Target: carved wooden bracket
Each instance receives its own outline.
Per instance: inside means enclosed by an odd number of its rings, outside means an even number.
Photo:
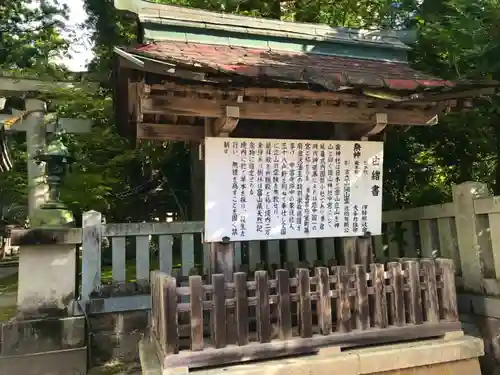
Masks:
[[[227,136],[235,129],[238,123],[240,116],[240,112],[239,107],[235,106],[225,106],[225,116],[217,118],[213,124],[213,135],[222,137]]]
[[[375,125],[369,130],[361,136],[361,140],[368,140],[369,137],[378,134],[384,130],[387,126],[388,122],[387,114],[385,113],[376,113],[375,116]]]

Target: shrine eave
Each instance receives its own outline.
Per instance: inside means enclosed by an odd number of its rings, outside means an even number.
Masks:
[[[166,41],[141,45],[124,49],[115,48],[122,66],[148,73],[157,73],[175,80],[231,87],[260,87],[293,88],[314,91],[338,92],[368,96],[390,102],[440,101],[491,94],[500,83],[493,81],[476,82],[468,81],[449,81],[412,69],[408,63],[365,59],[347,57],[265,50],[251,48],[219,46],[215,45]]]

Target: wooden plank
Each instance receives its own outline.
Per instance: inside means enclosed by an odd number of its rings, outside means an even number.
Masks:
[[[234,264],[235,270],[239,270],[242,264],[242,243],[240,242],[235,242],[234,244],[233,242],[234,256]]]
[[[195,266],[194,253],[194,238],[193,234],[182,234],[181,239],[181,246],[182,272],[182,276],[188,276],[191,269]]]
[[[453,259],[455,267],[457,274],[461,274],[461,268],[460,257],[456,235],[455,218],[440,218],[437,220],[438,236],[440,253],[443,258],[448,258]]]
[[[489,195],[488,187],[485,183],[467,182],[453,186],[452,190],[455,209],[455,218],[457,237],[462,267],[462,276],[465,288],[476,293],[482,293],[484,286],[480,252],[476,250],[480,248],[480,236],[482,228],[478,226],[477,215],[475,209],[475,201],[480,198],[484,198]]]
[[[162,308],[164,312],[163,320],[165,323],[165,338],[164,345],[165,354],[174,354],[178,353],[179,349],[178,323],[177,302],[176,282],[175,278],[168,276],[163,276],[163,304]]]
[[[270,267],[270,265],[275,265],[278,267],[282,266],[281,265],[280,254],[280,245],[279,240],[270,240],[265,242],[267,242],[266,256],[267,254],[267,263]]]
[[[240,346],[247,345],[249,341],[248,336],[249,329],[248,314],[247,275],[246,273],[242,272],[238,272],[234,274],[235,291],[236,307],[236,321],[237,343]]]
[[[204,323],[203,320],[203,296],[204,294],[202,280],[201,276],[189,276],[190,302],[190,313],[191,335],[191,350],[196,351],[203,350],[204,343],[203,334]]]
[[[374,290],[374,326],[378,328],[386,328],[388,325],[388,313],[386,293],[385,275],[384,264],[371,264],[371,277]]]
[[[227,342],[226,331],[226,318],[225,295],[225,286],[224,275],[220,274],[212,274],[213,300],[213,308],[212,312],[213,316],[213,322],[214,326],[212,327],[214,334],[214,345],[217,349],[225,347]]]
[[[261,262],[260,245],[260,241],[249,241],[248,246],[249,268],[252,271],[256,269],[257,265]]]
[[[474,203],[474,211],[476,215],[485,214],[491,214],[500,213],[500,197],[496,196],[497,197],[491,197],[483,197],[474,200],[473,205]]]
[[[351,331],[351,308],[350,301],[348,293],[349,277],[346,266],[337,266],[336,269],[337,281],[336,285],[337,297],[337,302],[336,306],[337,310],[337,332],[347,332]]]
[[[82,248],[82,278],[81,295],[82,301],[86,303],[90,298],[91,293],[98,290],[98,289],[101,284],[101,249],[102,237],[101,232],[102,214],[96,211],[86,211],[82,217],[82,223],[83,227],[82,232],[83,239]]]
[[[455,273],[453,261],[450,259],[445,259],[441,258],[436,260],[436,263],[440,270],[443,287],[439,296],[439,304],[442,312],[440,315],[447,321],[459,321],[456,290],[455,279]]]
[[[285,241],[286,251],[286,262],[289,263],[296,265],[299,263],[299,244],[297,239],[292,239],[294,240],[287,240]]]
[[[404,281],[401,264],[398,262],[390,262],[388,265],[388,273],[390,276],[390,284],[392,288],[392,292],[390,295],[391,310],[390,308],[391,316],[391,320],[393,325],[401,326],[405,324],[405,315],[404,292]]]
[[[402,236],[403,238],[402,250],[405,257],[417,257],[417,250],[420,246],[416,243],[416,235],[413,221],[406,221],[401,223]]]
[[[310,274],[308,269],[298,269],[298,277],[297,284],[298,282],[297,292],[299,295],[299,305],[300,323],[299,330],[301,337],[306,338],[312,337],[312,313],[310,291]]]
[[[495,272],[496,279],[500,279],[500,230],[497,228],[500,228],[500,212],[498,213],[492,213],[488,215],[489,226],[490,230],[491,244],[491,248],[493,259],[493,265]]]
[[[317,311],[318,323],[320,330],[321,334],[327,335],[332,333],[332,318],[331,303],[330,290],[329,271],[327,267],[318,267],[314,269],[317,282],[317,286],[316,287],[319,294],[319,299],[317,303]]]
[[[387,225],[387,229],[388,251],[388,258],[391,259],[396,259],[400,257],[400,246],[398,243],[396,239],[397,227],[395,223],[390,223]]]
[[[290,291],[289,273],[287,270],[279,269],[276,272],[277,286],[278,304],[277,308],[278,314],[278,324],[279,338],[282,340],[288,340],[292,338],[291,306]]]
[[[166,235],[168,234],[173,235],[178,234],[201,233],[204,228],[204,223],[201,221],[195,221],[191,222],[187,221],[183,222],[158,223],[160,222],[142,223],[137,223],[103,224],[103,236],[108,236],[112,237],[117,236],[129,236],[152,235]]]
[[[233,277],[234,269],[234,258],[233,243],[221,243],[210,243],[211,268],[210,273],[224,274],[226,282],[231,282]]]
[[[361,346],[381,344],[387,345],[393,343],[400,342],[402,337],[408,340],[415,340],[442,336],[449,332],[461,330],[460,322],[442,322],[437,324],[424,324],[416,326],[390,327],[382,330],[376,329],[327,335],[316,335],[310,339],[297,338],[290,340],[278,340],[268,343],[250,344],[244,347],[232,346],[217,350],[205,350],[198,352],[184,351],[174,356],[164,356],[162,363],[164,369],[171,368],[187,367],[191,369],[209,366],[225,365],[247,361],[263,360],[295,355],[315,353],[322,347],[337,346],[346,349]]]
[[[355,265],[355,271],[356,307],[355,305],[356,328],[364,330],[370,328],[370,316],[368,294],[367,280],[367,276],[366,269],[364,265]]]
[[[342,241],[342,248],[344,255],[344,260],[348,271],[352,270],[354,265],[356,262],[356,246],[357,238],[355,237],[349,237],[347,238],[343,238]]]
[[[173,240],[173,236],[169,235],[159,235],[159,262],[160,270],[167,274],[171,274],[173,266],[172,254]]]
[[[437,284],[436,277],[436,270],[434,261],[431,259],[422,259],[420,262],[422,270],[424,283],[426,287],[424,291],[423,303],[425,312],[426,320],[431,323],[436,323],[440,321],[439,314],[439,307],[437,291],[436,284]]]
[[[256,271],[255,273],[256,293],[255,293],[257,301],[256,313],[257,325],[257,332],[258,340],[262,343],[266,343],[271,341],[271,334],[270,311],[269,299],[268,276],[267,271]]]
[[[324,239],[320,239],[321,257],[321,258],[324,262],[325,265],[329,264],[329,262],[335,260],[335,239],[333,238],[322,238]]]
[[[357,264],[362,264],[366,270],[373,261],[372,257],[373,253],[372,244],[372,238],[369,234],[365,236],[359,237],[356,239],[357,251],[357,255],[358,259],[356,261]]]
[[[384,211],[382,215],[382,219],[383,223],[391,223],[409,221],[426,220],[439,218],[454,217],[455,215],[455,211],[453,203],[446,203],[444,204],[432,205],[401,210]]]
[[[407,283],[409,288],[408,294],[407,305],[408,311],[409,323],[414,324],[423,324],[423,319],[422,304],[420,280],[420,266],[418,261],[405,261],[403,265],[404,270],[408,273],[408,279]]]
[[[126,249],[125,247],[126,241],[125,237],[112,237],[112,278],[114,282],[126,282]]]
[[[318,259],[317,246],[316,239],[307,239],[303,240],[305,252],[305,260],[309,265],[313,265],[316,260]]]
[[[378,235],[380,236],[373,236],[374,248],[375,257],[377,261],[384,261],[385,259],[385,255],[384,253],[385,247],[383,235]]]
[[[419,226],[420,239],[421,253],[421,257],[432,257],[434,248],[433,243],[432,233],[431,220],[421,220],[418,222]]]
[[[203,243],[202,247],[203,249],[203,270],[205,275],[209,275],[210,274],[211,266],[211,259],[210,244],[208,243]]]
[[[353,110],[347,106],[340,107],[318,105],[316,101],[304,101],[299,105],[287,103],[244,102],[239,103],[234,100],[225,100],[194,98],[154,96],[142,97],[141,106],[143,113],[150,113],[159,114],[164,113],[216,118],[225,116],[225,107],[230,106],[239,107],[239,119],[310,121],[336,123],[362,123],[373,124],[373,118],[381,109],[369,108]],[[383,112],[387,114],[388,124],[402,124],[416,126],[427,125],[436,115],[438,111],[391,109],[384,108]]]
[[[149,281],[150,265],[149,239],[149,236],[137,236],[136,239],[136,281]]]
[[[137,140],[168,141],[198,141],[203,140],[205,133],[203,126],[168,124],[140,123],[137,123],[137,131],[136,136]]]

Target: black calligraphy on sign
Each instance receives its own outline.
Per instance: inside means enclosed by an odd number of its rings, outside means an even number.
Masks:
[[[356,179],[362,172],[361,167],[361,163],[362,147],[360,143],[356,142],[353,146],[353,153],[354,169],[353,171]],[[360,209],[358,205],[354,204],[352,212],[352,232],[357,233],[359,230],[359,219]]]
[[[325,159],[326,155],[325,148],[325,144],[321,142],[320,146],[319,157],[319,193],[319,230],[322,231],[325,229],[325,225],[326,219],[325,215],[326,201],[326,193],[325,189],[326,185],[326,161]]]
[[[361,144],[359,143],[355,143],[353,146],[353,150],[354,168],[354,172],[355,176],[358,176],[360,174],[361,170],[361,166],[360,162],[361,156]]]
[[[327,201],[326,205],[327,209],[327,220],[328,226],[331,230],[333,227],[333,217],[334,207],[333,209],[334,201],[334,145],[330,143],[328,146],[327,155],[327,175],[326,179],[327,191],[326,190]]]
[[[350,230],[350,215],[351,193],[351,189],[350,166],[350,161],[345,159],[344,164],[344,233],[348,233]]]
[[[318,214],[319,210],[318,203],[318,169],[319,157],[318,144],[316,143],[312,145],[312,155],[311,168],[312,174],[311,178],[312,182],[311,203],[311,230],[315,232],[318,228]]]
[[[232,164],[232,236],[238,236],[238,226],[237,228],[238,220],[238,172],[239,170],[237,161],[233,161]]]
[[[247,230],[246,223],[246,217],[245,213],[247,212],[247,194],[246,196],[247,188],[247,162],[248,154],[247,146],[248,146],[246,142],[242,142],[240,145],[240,152],[239,175],[239,180],[240,202],[240,224],[239,222],[240,237],[245,238]]]
[[[335,175],[334,198],[334,227],[338,229],[340,226],[341,204],[342,197],[341,196],[341,159],[342,153],[340,144],[335,144]]]
[[[223,148],[224,154],[226,154],[226,156],[229,152],[230,146],[230,142],[228,141],[224,141]]]
[[[368,205],[362,205],[361,208],[361,229],[363,233],[369,232],[368,231]]]
[[[249,162],[248,167],[249,189],[249,196],[254,196],[255,194],[255,170],[256,172],[255,164],[255,160],[256,152],[255,143],[253,142],[249,142],[249,148],[248,152]]]
[[[263,143],[259,142],[257,146],[257,156],[256,173],[257,179],[256,190],[257,194],[256,221],[256,233],[264,233],[264,198],[263,194],[264,182],[264,171],[263,166],[264,156]]]
[[[280,214],[281,216],[281,235],[286,235],[287,231],[288,223],[287,224],[288,214],[287,198],[288,194],[288,176],[287,153],[287,143],[283,142],[281,148],[282,155],[281,160],[281,210]]]
[[[371,189],[371,193],[374,197],[378,197],[381,193],[381,167],[380,162],[381,164],[381,158],[377,156],[374,156],[371,161],[372,167],[371,178],[372,184]]]
[[[311,157],[311,144],[306,142],[304,145],[304,165],[305,187],[304,208],[303,213],[304,211],[304,218],[303,222],[304,230],[304,234],[308,234],[310,231],[310,217],[311,213],[310,208],[311,193],[310,184],[310,179]]]
[[[271,170],[272,162],[272,148],[270,142],[266,142],[265,147],[265,172],[264,183],[265,201],[265,205],[264,222],[265,232],[266,236],[269,236],[271,231],[271,221],[272,215],[271,211],[272,205],[271,195],[272,187],[272,168]]]
[[[288,190],[288,195],[287,193],[288,201],[288,226],[291,231],[295,231],[295,225],[296,217],[295,219],[296,211],[295,203],[296,199],[296,178],[297,172],[296,167],[296,163],[290,160],[289,166],[289,170],[288,177],[289,175]],[[296,145],[293,141],[290,145],[289,153],[291,158],[295,155],[296,149]]]
[[[280,201],[279,185],[280,179],[280,149],[279,144],[275,143],[272,150],[273,156],[272,180],[272,189],[273,195],[272,193],[273,215],[277,217],[280,213],[279,201]]]
[[[296,192],[297,190],[296,198],[297,196],[296,203],[296,215],[295,219],[296,227],[297,232],[300,232],[302,227],[303,203],[303,193],[304,175],[303,177],[304,169],[304,153],[302,141],[297,144],[297,169]]]

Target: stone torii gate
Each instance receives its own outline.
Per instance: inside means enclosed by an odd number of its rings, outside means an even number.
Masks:
[[[26,132],[27,147],[28,197],[28,214],[31,227],[46,224],[46,220],[39,208],[45,202],[48,190],[45,180],[45,166],[37,164],[33,158],[39,150],[46,146],[46,134],[56,131],[56,115],[47,112],[47,103],[43,100],[28,97],[25,101],[25,111],[15,111],[11,114],[0,115],[0,130],[3,126],[7,132]],[[0,72],[0,97],[3,97],[2,107],[5,103],[5,97],[18,96],[24,96],[29,93],[38,94],[51,94],[62,89],[81,89],[96,90],[95,85],[70,82],[53,82],[22,78],[4,77]],[[93,120],[65,118],[58,118],[57,122],[59,127],[67,133],[80,134],[91,132]],[[60,221],[64,223],[72,219],[60,217]]]

